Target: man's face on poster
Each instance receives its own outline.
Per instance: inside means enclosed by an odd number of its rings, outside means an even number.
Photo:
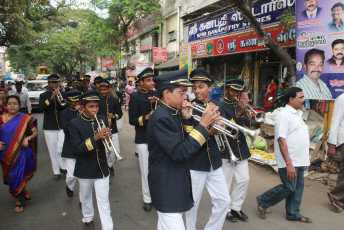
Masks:
[[[342,14],[343,10],[341,6],[340,6],[333,8],[333,10],[331,12],[331,14],[333,18],[333,20],[340,20],[342,18]]]
[[[310,56],[307,63],[306,62],[305,67],[306,75],[312,80],[318,80],[321,75],[323,71],[323,67],[324,61],[322,55],[318,54],[314,54]]]
[[[344,51],[344,43],[341,43],[334,45],[333,50],[332,48],[334,58],[338,60],[339,60],[343,59]]]
[[[307,11],[312,12],[317,8],[317,0],[304,0],[305,4],[305,7]]]

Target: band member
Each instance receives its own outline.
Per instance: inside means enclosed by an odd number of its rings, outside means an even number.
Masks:
[[[186,213],[186,225],[188,230],[192,230],[196,229],[197,213],[204,187],[206,187],[211,198],[213,206],[212,209],[212,213],[204,229],[222,229],[230,201],[229,193],[227,191],[227,187],[224,174],[222,168],[222,158],[214,136],[214,132],[210,132],[210,138],[206,139],[206,143],[198,151],[198,153],[190,158],[190,170],[192,185],[192,192],[195,203],[193,208]],[[193,84],[193,92],[196,98],[191,102],[203,107],[211,102],[218,106],[221,104],[219,102],[210,100],[209,95],[212,89],[212,84],[214,80],[207,72],[201,69],[197,68],[190,73],[190,80]],[[203,115],[199,112],[194,110],[193,114],[200,116]],[[196,126],[199,122],[194,119],[194,126]],[[186,131],[191,131],[191,129]]]
[[[65,89],[66,94],[67,92],[73,90],[72,84],[73,82],[73,80],[67,80],[67,87],[66,85]]]
[[[111,216],[111,212],[109,200],[109,173],[105,149],[102,141],[110,135],[111,135],[111,131],[108,127],[107,118],[97,114],[99,110],[99,93],[93,90],[80,95],[83,113],[80,116],[75,118],[70,122],[69,132],[73,150],[76,155],[76,160],[74,174],[78,179],[80,187],[80,200],[82,204],[83,221],[86,228],[94,229],[93,224],[94,213],[92,197],[93,186],[94,187],[102,228],[104,230],[113,230],[113,222]],[[101,123],[102,120],[106,127],[99,128],[98,122]]]
[[[140,73],[137,77],[139,82],[142,87],[140,91],[132,93],[129,105],[129,123],[135,126],[136,133],[135,136],[136,151],[138,152],[139,156],[139,160],[141,173],[142,187],[143,198],[144,204],[143,209],[147,212],[151,211],[152,206],[151,201],[150,193],[148,185],[148,158],[149,154],[146,134],[146,130],[148,122],[155,108],[157,101],[157,94],[154,90],[154,83],[153,79],[154,75],[152,68],[148,67]]]
[[[83,89],[82,84],[83,86],[83,80],[82,79],[78,79],[76,83],[77,84],[77,88],[75,88],[81,91],[80,89]]]
[[[55,74],[48,76],[48,91],[44,92],[40,95],[39,104],[39,109],[44,112],[43,126],[44,134],[49,153],[51,159],[54,176],[53,178],[55,181],[60,179],[60,173],[61,175],[60,167],[64,170],[66,169],[65,163],[61,158],[61,154],[63,145],[64,137],[64,133],[62,127],[60,113],[65,107],[61,104],[57,98],[57,94],[59,94],[63,97],[64,92],[60,91],[58,87],[60,80],[58,75]]]
[[[73,197],[74,190],[76,183],[77,178],[73,176],[75,165],[75,154],[72,149],[69,132],[69,127],[70,121],[79,115],[80,107],[79,101],[80,103],[79,95],[82,93],[78,90],[71,90],[66,93],[67,101],[69,105],[68,108],[64,109],[61,113],[61,121],[64,133],[65,133],[65,138],[64,142],[61,156],[65,159],[67,171],[66,178],[66,193],[68,197]]]
[[[116,121],[121,118],[123,114],[122,113],[121,105],[119,104],[118,99],[115,99],[111,94],[111,86],[110,84],[107,80],[103,79],[99,82],[99,86],[98,86],[100,94],[99,109],[99,115],[101,115],[107,117],[107,118],[112,135],[111,137],[117,152],[120,153],[120,148],[118,130]],[[110,171],[110,175],[113,176],[114,174],[114,170],[113,166],[115,162],[116,158],[114,152],[110,152],[108,156],[108,164]]]
[[[89,75],[84,75],[82,81],[82,86],[81,86],[77,89],[79,90],[83,93],[87,92],[88,91],[93,90],[93,88],[90,84],[90,80],[91,76]]]
[[[230,193],[233,175],[235,179],[235,183],[232,190],[232,193],[230,194],[231,200],[230,206],[226,218],[229,222],[236,222],[237,220],[244,221],[248,221],[248,217],[241,209],[247,193],[249,180],[248,158],[251,156],[246,142],[245,135],[240,131],[238,138],[234,139],[228,136],[228,140],[233,153],[239,160],[235,162],[231,161],[229,151],[224,151],[222,158],[223,163],[222,168],[224,172],[229,192]],[[243,115],[245,111],[247,102],[244,97],[239,98],[240,94],[244,88],[244,81],[241,79],[233,79],[226,81],[226,96],[227,96],[221,104],[221,115],[226,119],[233,121],[237,124],[242,126],[244,121]]]
[[[154,79],[162,101],[159,104],[158,108],[152,115],[148,124],[147,135],[149,150],[149,176],[148,174],[149,186],[152,197],[152,203],[158,214],[158,219],[157,230],[184,230],[185,228],[181,213],[191,209],[193,205],[193,201],[189,165],[188,159],[195,154],[199,153],[200,148],[204,145],[206,141],[210,136],[206,128],[220,118],[219,114],[217,113],[218,107],[211,103],[207,105],[199,124],[194,127],[191,132],[187,133],[192,127],[192,119],[188,112],[188,108],[182,105],[186,102],[187,97],[186,92],[188,86],[192,86],[187,79],[187,69],[173,71],[159,76]]]
[[[105,78],[100,77],[102,76],[98,76],[94,78],[94,82],[95,90],[97,90],[99,93],[99,85],[100,81],[104,79]]]

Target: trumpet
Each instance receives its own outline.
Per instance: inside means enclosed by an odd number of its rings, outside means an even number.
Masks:
[[[220,152],[224,152],[226,148],[228,148],[230,156],[229,162],[234,162],[234,163],[238,161],[239,160],[234,154],[231,148],[226,135],[222,134],[218,134],[220,135],[214,135],[218,148]]]
[[[261,123],[265,121],[265,113],[263,112],[258,112],[253,109],[248,103],[245,102],[243,103],[246,108],[245,107],[245,111],[248,115],[248,117],[252,118],[252,112],[255,116],[255,121],[259,123]],[[236,96],[235,99],[238,103],[239,101],[237,97]]]
[[[65,106],[66,105],[66,101],[63,97],[60,91],[58,89],[57,95],[56,93],[57,100],[61,106]],[[55,87],[55,90],[59,88]]]
[[[114,145],[110,136],[107,136],[102,142],[107,152],[114,152],[116,159],[116,161],[123,161],[124,159],[117,151]],[[99,131],[104,127],[106,127],[103,120],[100,120],[100,123],[97,117],[97,115],[95,115],[95,119],[97,123],[98,127],[97,130]]]

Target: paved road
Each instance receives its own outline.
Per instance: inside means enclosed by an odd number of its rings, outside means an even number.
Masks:
[[[61,180],[56,182],[52,180],[53,173],[42,130],[43,114],[34,114],[38,119],[39,129],[38,160],[38,170],[27,187],[32,197],[32,202],[24,206],[24,212],[19,214],[14,213],[14,199],[8,192],[8,187],[0,183],[0,230],[25,229],[46,230],[72,230],[84,229],[81,220],[82,216],[78,205],[79,201],[77,194],[72,198],[67,198],[65,194],[65,181]],[[273,213],[265,220],[259,219],[256,214],[256,204],[255,197],[266,190],[279,183],[278,177],[270,169],[254,165],[250,165],[250,172],[251,180],[247,197],[243,209],[250,219],[247,223],[240,222],[236,223],[226,222],[223,229],[239,230],[264,229],[303,229],[307,230],[324,229],[328,230],[335,229],[343,229],[343,215],[332,212],[329,206],[326,194],[328,188],[320,183],[306,180],[306,186],[301,210],[304,215],[313,219],[313,224],[296,223],[284,220],[284,201],[269,210]],[[142,210],[142,201],[140,175],[138,159],[134,155],[135,150],[134,139],[134,129],[127,122],[127,116],[125,116],[125,125],[120,134],[121,154],[126,160],[118,164],[115,169],[116,175],[110,179],[110,200],[115,229],[122,230],[129,230],[156,229],[157,215],[155,211],[147,213]],[[211,205],[209,196],[206,190],[203,195],[198,214],[197,229],[203,229],[211,212]],[[97,209],[95,209],[95,229],[101,229]]]

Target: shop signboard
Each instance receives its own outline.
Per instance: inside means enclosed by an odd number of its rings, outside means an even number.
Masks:
[[[188,69],[188,45],[184,45],[186,46],[180,46],[179,64],[179,69],[184,69],[184,68]]]
[[[311,4],[307,1],[298,1],[296,7],[296,24],[297,28],[296,37],[296,85],[302,88],[306,99],[335,99],[344,92],[344,28],[343,21],[344,17],[343,2],[336,0],[328,0],[326,1],[315,1]],[[333,22],[337,19],[341,23],[339,27],[336,27]]]
[[[109,59],[103,59],[103,67],[110,67],[115,66],[116,59],[115,58],[111,58]]]
[[[148,50],[152,48],[152,37],[151,36],[144,39],[143,38],[140,42],[140,51],[143,51]]]
[[[135,67],[136,72],[135,70],[136,75],[137,75],[142,72],[145,68],[150,67],[153,69],[154,69],[154,63],[136,63],[135,65],[136,69]]]
[[[193,42],[202,39],[209,38],[245,29],[252,28],[252,25],[243,16],[239,10],[235,10],[233,11],[224,13],[210,19],[203,20],[189,25],[188,30],[188,42]],[[280,21],[278,17],[286,10],[290,9],[295,7],[296,0],[265,0],[254,3],[251,8],[251,12],[255,18],[259,21],[261,25],[265,25],[273,23]]]
[[[167,56],[166,47],[153,47],[153,61],[156,62],[166,62],[167,60]]]
[[[209,56],[214,55],[214,49],[213,51],[214,45],[214,41],[212,40],[207,40],[209,41],[205,41],[197,43],[191,45],[191,56],[192,58],[201,57]]]

